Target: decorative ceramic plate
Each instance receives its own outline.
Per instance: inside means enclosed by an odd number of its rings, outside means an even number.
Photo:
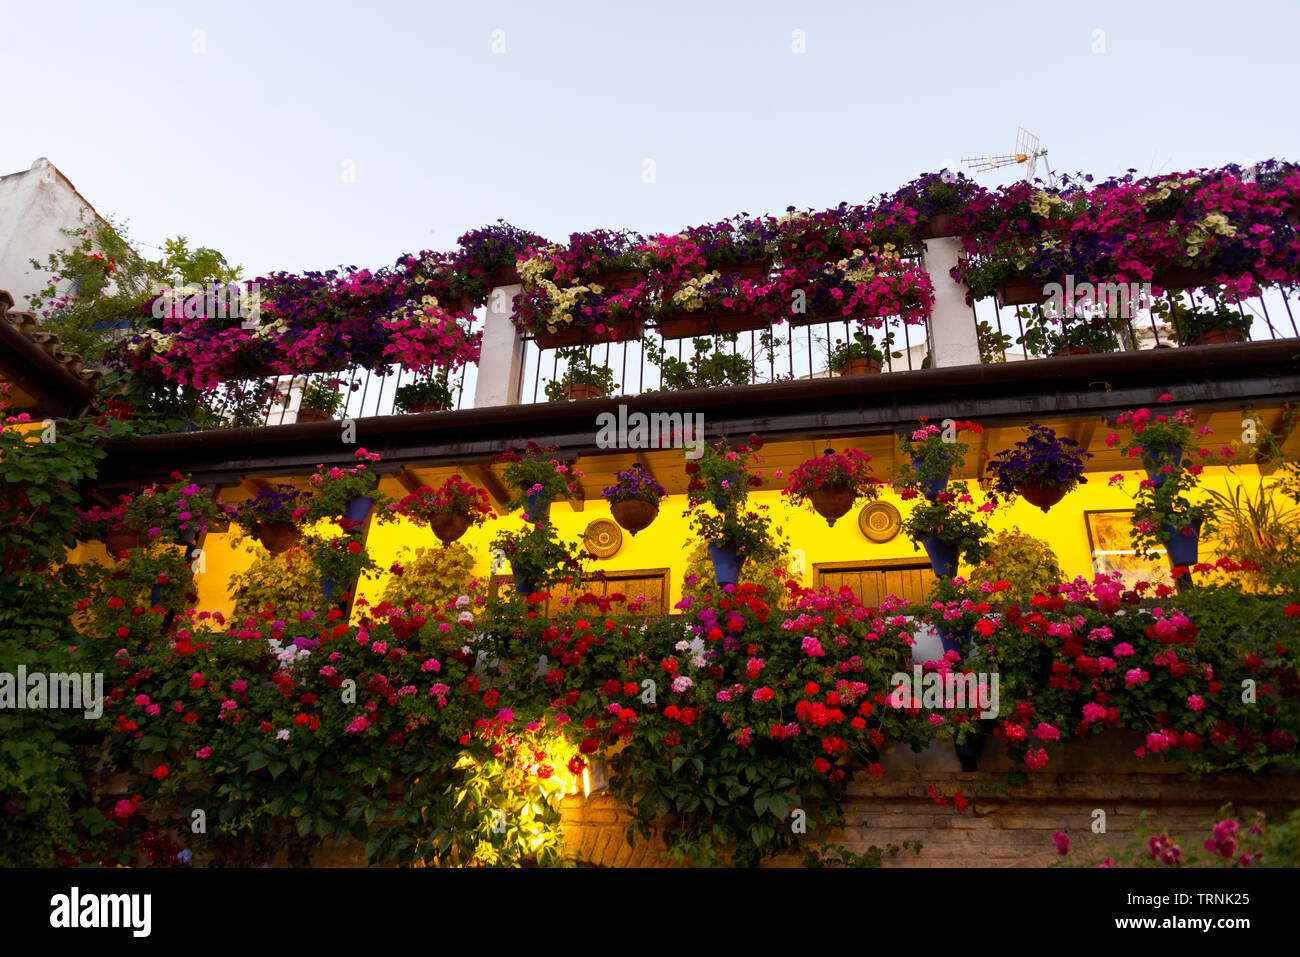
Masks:
[[[864,536],[872,542],[883,543],[890,541],[900,532],[901,518],[899,511],[891,503],[875,502],[864,507],[860,512],[858,518],[859,527]]]
[[[600,519],[590,523],[585,530],[584,539],[588,551],[596,558],[603,559],[614,556],[621,548],[623,538],[622,531],[616,523],[608,519]]]

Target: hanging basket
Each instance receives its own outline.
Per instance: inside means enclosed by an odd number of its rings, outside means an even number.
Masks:
[[[1045,513],[1049,511],[1050,507],[1063,499],[1065,492],[1062,487],[1043,483],[1033,480],[1028,480],[1016,486],[1017,493],[1027,501],[1043,510]]]
[[[826,518],[828,526],[833,526],[836,520],[848,512],[856,501],[858,497],[858,491],[854,489],[824,487],[813,491],[810,496],[810,501],[817,513]]]
[[[659,512],[658,504],[644,499],[634,498],[611,503],[610,509],[613,516],[618,525],[633,535],[652,524]]]
[[[463,512],[444,512],[433,515],[430,520],[430,526],[437,538],[445,545],[450,544],[463,536],[472,523],[471,515]]]
[[[104,538],[104,543],[109,556],[115,556],[124,551],[132,550],[141,546],[141,540],[139,534],[120,531],[107,532]]]
[[[301,531],[296,525],[285,523],[271,523],[258,526],[258,538],[265,549],[272,554],[281,554],[287,551],[301,539]]]

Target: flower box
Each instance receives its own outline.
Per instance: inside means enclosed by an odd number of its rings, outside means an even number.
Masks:
[[[687,338],[761,330],[769,327],[770,321],[767,317],[752,313],[737,313],[704,310],[696,312],[661,317],[659,321],[660,334],[665,340]]]
[[[491,284],[494,288],[521,283],[521,280],[516,265],[508,265],[500,268],[492,272],[490,279]]]
[[[603,342],[640,340],[643,334],[643,323],[639,317],[629,317],[606,324],[606,333],[598,336],[590,326],[578,325],[558,329],[554,334],[544,329],[536,331],[534,338],[539,348],[545,349],[562,348]]]
[[[1048,295],[1042,292],[1043,285],[1027,279],[1016,278],[1005,280],[997,285],[997,297],[1000,303],[1005,306],[1035,305],[1043,303],[1048,299]]]
[[[631,269],[613,271],[596,275],[585,283],[589,286],[596,285],[600,286],[605,294],[621,291],[635,287],[642,279],[644,274],[641,270]]]
[[[1153,286],[1161,288],[1168,292],[1176,292],[1218,285],[1212,274],[1207,271],[1188,267],[1175,267],[1170,269],[1154,274],[1151,281]]]

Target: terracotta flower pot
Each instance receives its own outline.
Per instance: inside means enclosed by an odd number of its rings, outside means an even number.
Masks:
[[[837,371],[840,376],[871,374],[878,374],[881,370],[881,362],[873,358],[852,358]]]
[[[952,236],[952,213],[936,213],[923,225],[920,236],[924,239],[931,239]]]
[[[696,312],[683,312],[677,315],[663,316],[659,321],[660,335],[665,339],[675,339],[692,338],[716,334],[724,334],[766,329],[772,324],[768,317],[752,313],[724,313],[713,310],[704,310]]]
[[[604,391],[598,386],[588,383],[571,383],[568,387],[566,393],[566,398],[575,400],[580,399],[601,398],[605,396]]]
[[[1075,346],[1067,349],[1059,350],[1053,353],[1053,357],[1063,357],[1077,355],[1091,354],[1092,350],[1086,346]]]
[[[287,551],[301,539],[301,531],[297,526],[286,523],[271,523],[258,526],[258,539],[266,550],[272,554],[281,554]]]
[[[1049,511],[1050,507],[1063,499],[1065,492],[1061,487],[1043,483],[1033,480],[1028,480],[1016,486],[1016,490],[1025,500],[1042,509],[1045,513]]]
[[[1232,328],[1226,329],[1208,329],[1191,339],[1184,345],[1198,345],[1232,343],[1238,343],[1246,340],[1240,329]]]
[[[309,408],[300,408],[297,414],[297,422],[315,422],[332,421],[333,417],[327,413],[317,409]]]
[[[118,531],[106,533],[104,540],[105,548],[111,556],[115,556],[121,552],[131,550],[141,546],[140,535],[133,533]]]
[[[814,491],[810,496],[810,500],[815,510],[827,520],[828,526],[833,526],[836,520],[848,512],[858,497],[858,490],[850,489],[824,487]]]
[[[1154,274],[1151,281],[1153,286],[1172,292],[1176,292],[1216,285],[1213,275],[1207,271],[1188,267],[1175,267],[1163,272]]]
[[[605,295],[635,287],[642,279],[642,271],[634,269],[625,269],[600,274],[592,278],[586,285],[601,285]]]
[[[657,516],[659,509],[658,504],[644,499],[629,499],[611,503],[611,512],[618,525],[634,535],[639,531],[649,526]]]
[[[411,414],[420,414],[443,411],[446,410],[446,406],[439,402],[433,401],[415,403],[407,411]]]
[[[430,526],[437,537],[444,545],[449,544],[463,536],[472,523],[471,516],[463,512],[449,512],[436,514],[430,518]]]

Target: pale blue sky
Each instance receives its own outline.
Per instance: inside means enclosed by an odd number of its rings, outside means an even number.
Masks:
[[[101,213],[126,218],[134,238],[154,244],[177,232],[223,251],[251,276],[271,270],[386,265],[406,251],[450,248],[461,231],[502,218],[557,239],[593,226],[667,231],[732,215],[861,201],[973,154],[1010,151],[1018,124],[1040,135],[1053,168],[1111,175],[1133,166],[1145,174],[1273,157],[1299,158],[1300,3],[978,2],[478,3],[216,2],[14,3],[0,1],[0,174],[47,155]],[[806,53],[792,52],[794,30],[804,30]],[[494,30],[504,31],[505,52],[493,53]],[[643,183],[644,161],[654,161],[655,183]],[[1014,175],[982,174],[990,185]]]

